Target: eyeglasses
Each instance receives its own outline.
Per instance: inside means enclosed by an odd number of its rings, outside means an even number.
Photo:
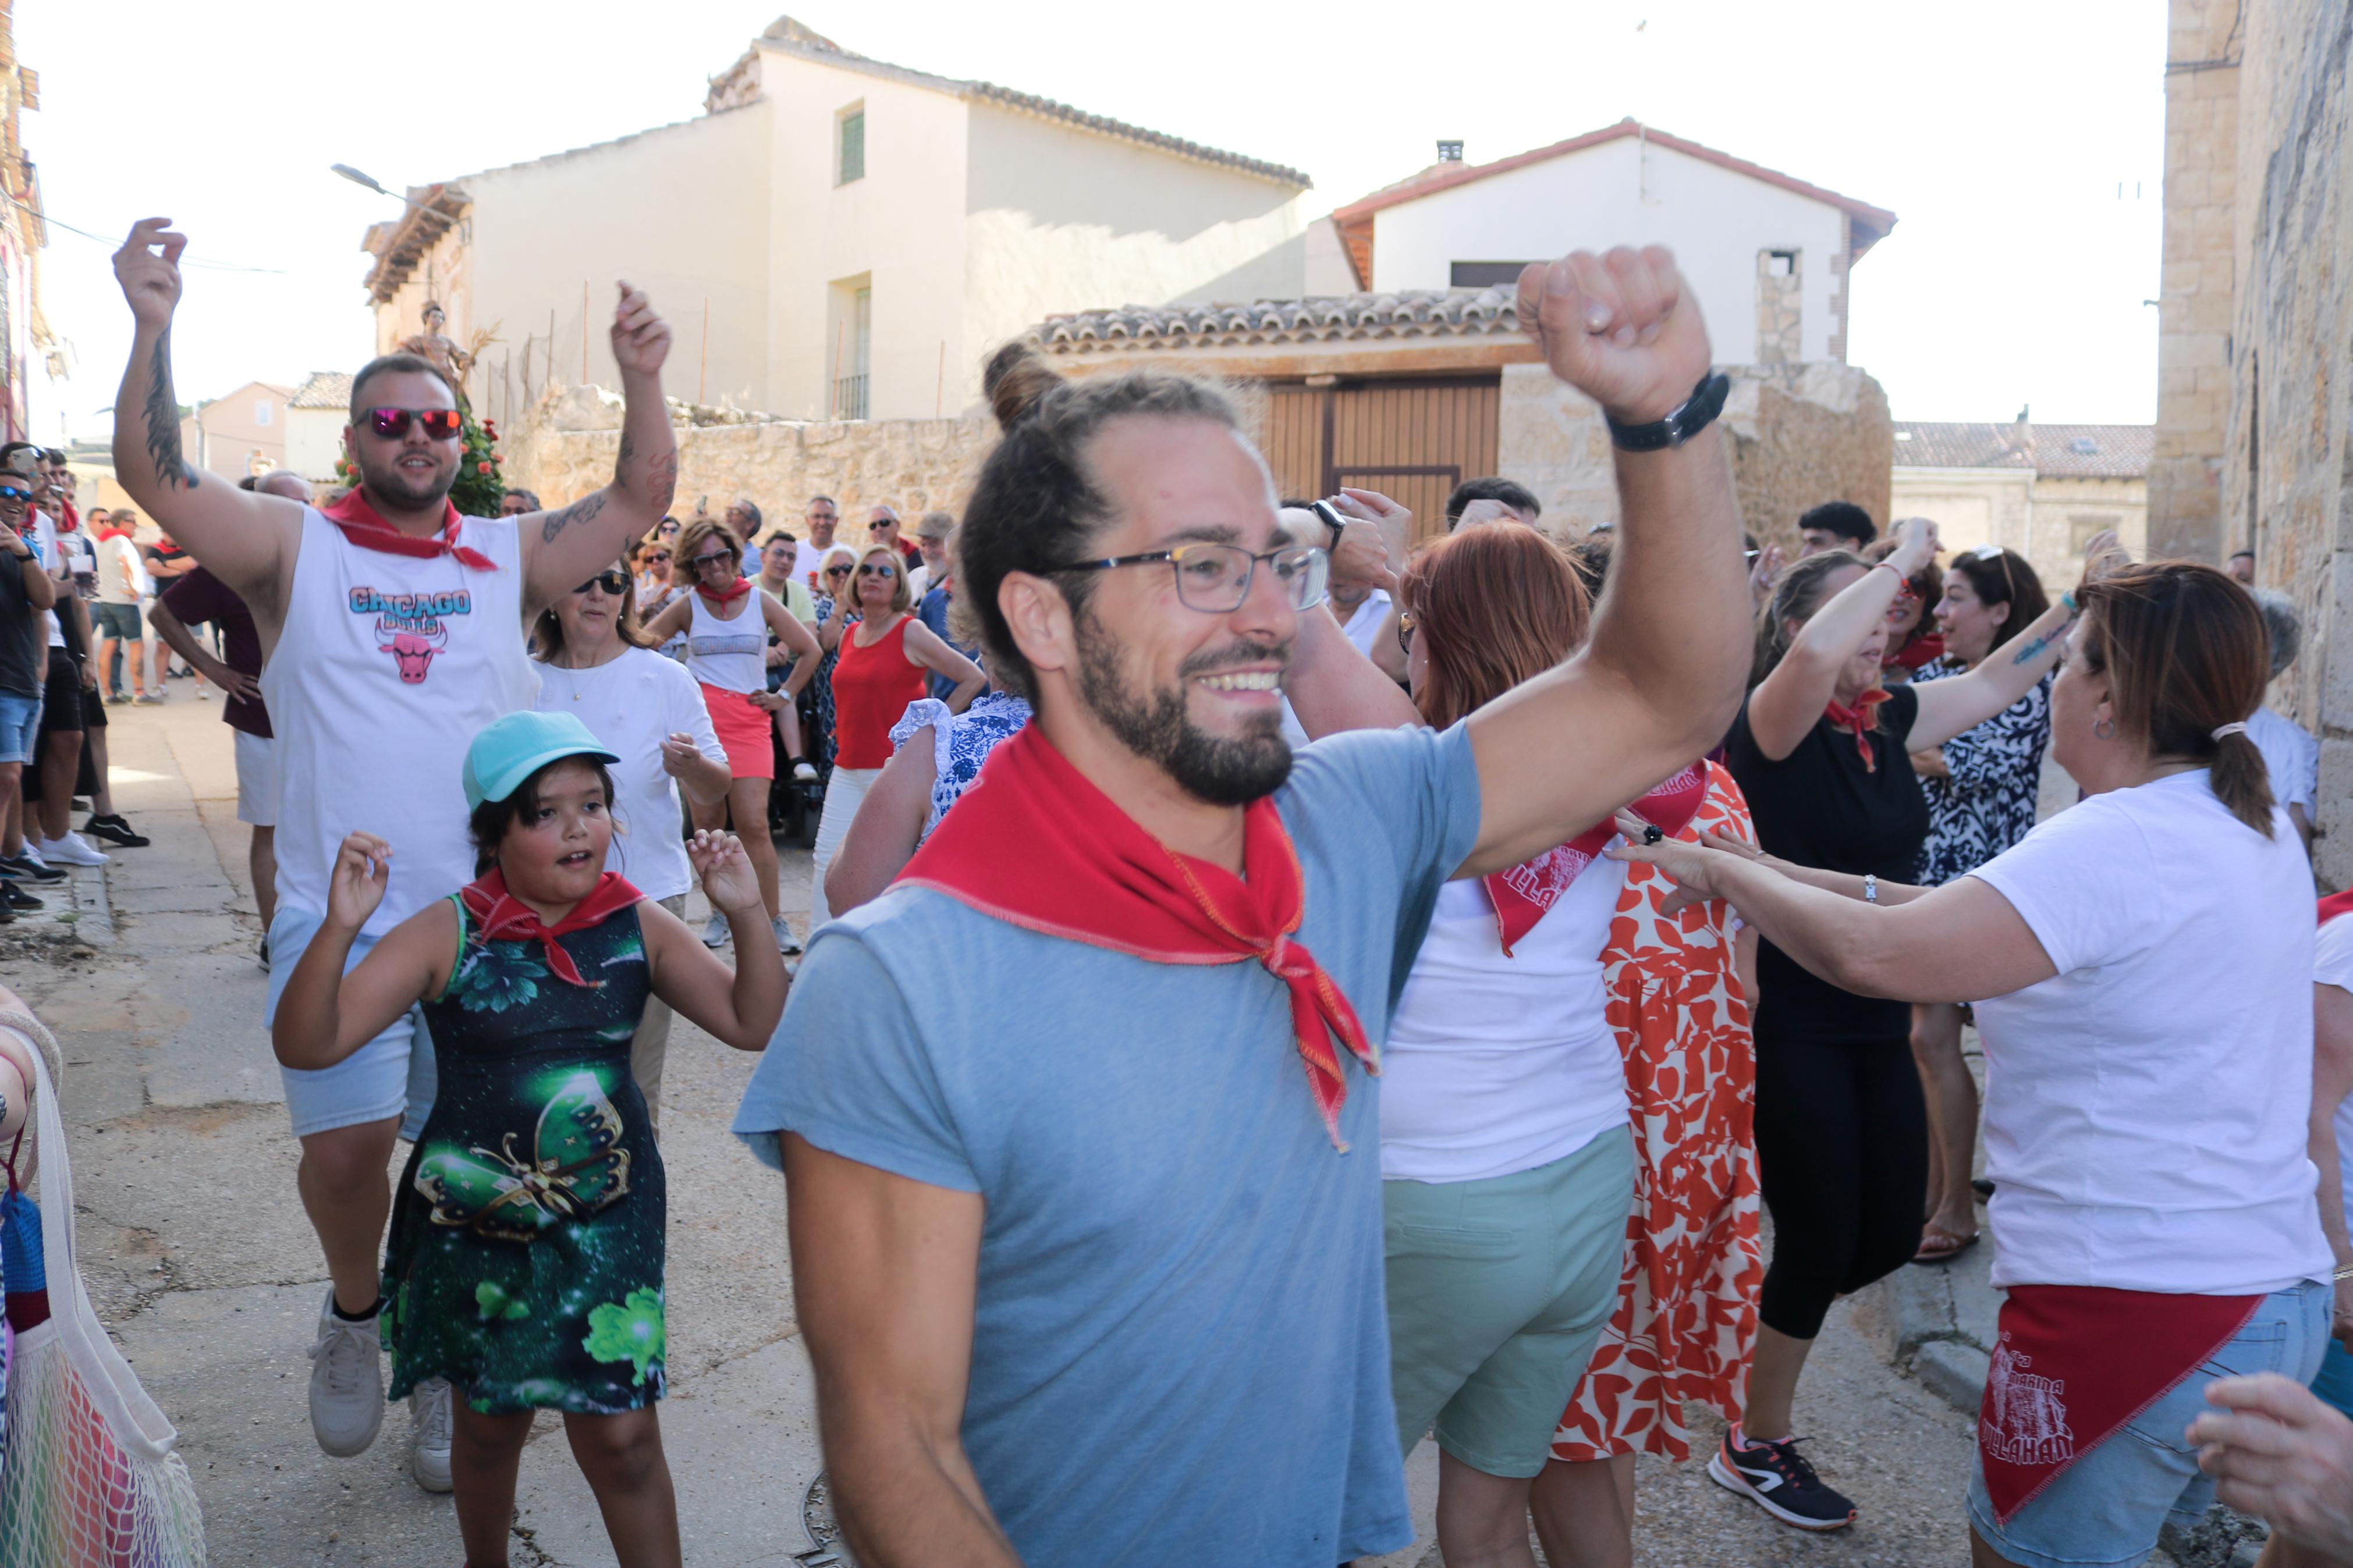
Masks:
[[[448,439],[456,437],[461,430],[461,416],[456,409],[406,409],[396,407],[377,407],[365,411],[373,429],[378,437],[396,439],[405,437],[414,421],[431,439]]]
[[[32,491],[13,485],[0,484],[0,502],[11,501],[28,502],[32,500]]]
[[[896,568],[886,564],[862,563],[857,567],[857,574],[860,578],[870,577],[886,580],[895,578],[897,574]]]
[[[1398,618],[1397,637],[1401,649],[1409,657],[1412,650],[1412,637],[1416,625],[1413,616],[1409,612],[1400,611]]]
[[[844,564],[828,567],[824,573],[828,578],[847,576],[853,571],[851,566]]]
[[[584,595],[593,590],[601,588],[607,595],[617,597],[621,596],[629,586],[629,579],[627,574],[617,570],[612,570],[598,574],[577,586],[573,592],[576,595]]]
[[[1206,542],[1109,559],[1074,563],[1059,570],[1074,572],[1108,570],[1133,565],[1166,563],[1171,565],[1180,603],[1201,613],[1228,614],[1239,609],[1246,599],[1260,562],[1269,563],[1293,608],[1306,609],[1324,602],[1328,583],[1329,555],[1318,547],[1289,546],[1257,555],[1240,546]]]
[[[668,563],[672,559],[671,552],[665,551],[648,552],[642,558],[649,563]]]
[[[700,571],[715,564],[732,565],[736,558],[733,552],[722,552],[699,555],[689,559],[688,564],[695,570]]]

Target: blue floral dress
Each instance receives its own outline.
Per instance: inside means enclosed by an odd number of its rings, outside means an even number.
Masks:
[[[931,808],[921,835],[926,839],[948,810],[976,778],[989,752],[1029,723],[1032,710],[1028,701],[1008,693],[991,692],[976,699],[962,715],[952,714],[944,701],[927,698],[913,702],[889,735],[895,751],[925,726],[933,728],[936,773],[931,795]]]
[[[394,1399],[426,1379],[445,1378],[481,1414],[509,1414],[540,1408],[607,1415],[641,1408],[666,1392],[665,1172],[630,1066],[631,1039],[651,990],[637,907],[624,908],[596,925],[554,938],[590,984],[570,984],[552,975],[539,941],[484,941],[461,900],[459,921],[459,960],[442,995],[423,1005],[437,1050],[438,1093],[397,1187],[383,1286]]]
[[[2048,673],[2023,698],[1993,717],[1945,742],[1941,751],[1950,777],[1924,776],[1921,781],[1930,811],[1930,828],[1921,852],[1917,886],[1941,886],[1978,868],[2022,840],[2035,825],[2042,762],[2050,733],[2050,694],[2054,677]],[[1967,667],[1948,656],[1924,666],[1912,679],[1915,686],[1966,673]]]

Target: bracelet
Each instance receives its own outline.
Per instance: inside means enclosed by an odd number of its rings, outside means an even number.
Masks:
[[[1906,576],[1891,560],[1883,560],[1873,563],[1870,570],[1886,569],[1896,574],[1899,583],[1909,583]]]
[[[2353,1265],[2335,1269],[2332,1277],[2334,1280],[2341,1281],[2353,1277]]]
[[[1878,901],[1878,891],[1876,874],[1866,874],[1863,879],[1863,899],[1866,903],[1876,905]]]

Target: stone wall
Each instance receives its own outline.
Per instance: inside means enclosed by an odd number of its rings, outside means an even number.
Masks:
[[[1802,361],[1802,252],[1759,249],[1757,258],[1757,362],[1761,364],[1786,364]]]
[[[1842,363],[1726,367],[1735,384],[1722,420],[1732,438],[1735,481],[1746,526],[1759,539],[1796,550],[1796,517],[1824,500],[1852,500],[1883,523],[1889,514],[1894,435],[1885,393],[1868,374]],[[1498,471],[1531,488],[1543,504],[1546,530],[1569,540],[1620,519],[1611,445],[1599,408],[1536,364],[1513,364],[1503,367],[1498,445]]]
[[[2223,441],[2220,505],[2223,539],[2255,550],[2259,583],[2289,592],[2304,613],[2306,632],[2302,659],[2274,687],[2270,702],[2322,739],[2320,877],[2331,887],[2353,883],[2353,492],[2348,481],[2353,360],[2353,104],[2345,76],[2353,47],[2353,12],[2340,0],[2247,0],[2238,92],[2237,235],[2231,362],[2233,386]]]
[[[2240,157],[2240,52],[2245,46],[2242,11],[2263,8],[2270,0],[2171,0],[2166,80],[2165,203],[2159,314],[2159,394],[2155,447],[2147,478],[2149,544],[2154,554],[2221,561],[2224,536],[2220,484],[2232,395],[2232,304],[2240,239],[2235,201]]]
[[[766,524],[797,523],[809,496],[833,496],[845,521],[862,525],[865,508],[887,502],[911,521],[927,509],[960,511],[996,431],[986,417],[860,422],[801,422],[672,405],[672,420],[681,452],[676,511],[683,517],[706,495],[713,516],[738,498],[749,498],[762,509]],[[563,504],[609,482],[617,447],[622,403],[617,395],[594,387],[564,389],[539,400],[514,426],[503,431],[502,453],[509,485],[533,489],[549,507]]]

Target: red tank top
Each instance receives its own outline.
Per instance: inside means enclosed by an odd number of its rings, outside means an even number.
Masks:
[[[904,649],[905,632],[913,616],[902,615],[881,638],[870,646],[858,645],[858,626],[845,629],[831,679],[835,697],[837,765],[856,769],[878,769],[886,764],[892,752],[890,731],[911,703],[925,696],[925,669],[909,661]]]

